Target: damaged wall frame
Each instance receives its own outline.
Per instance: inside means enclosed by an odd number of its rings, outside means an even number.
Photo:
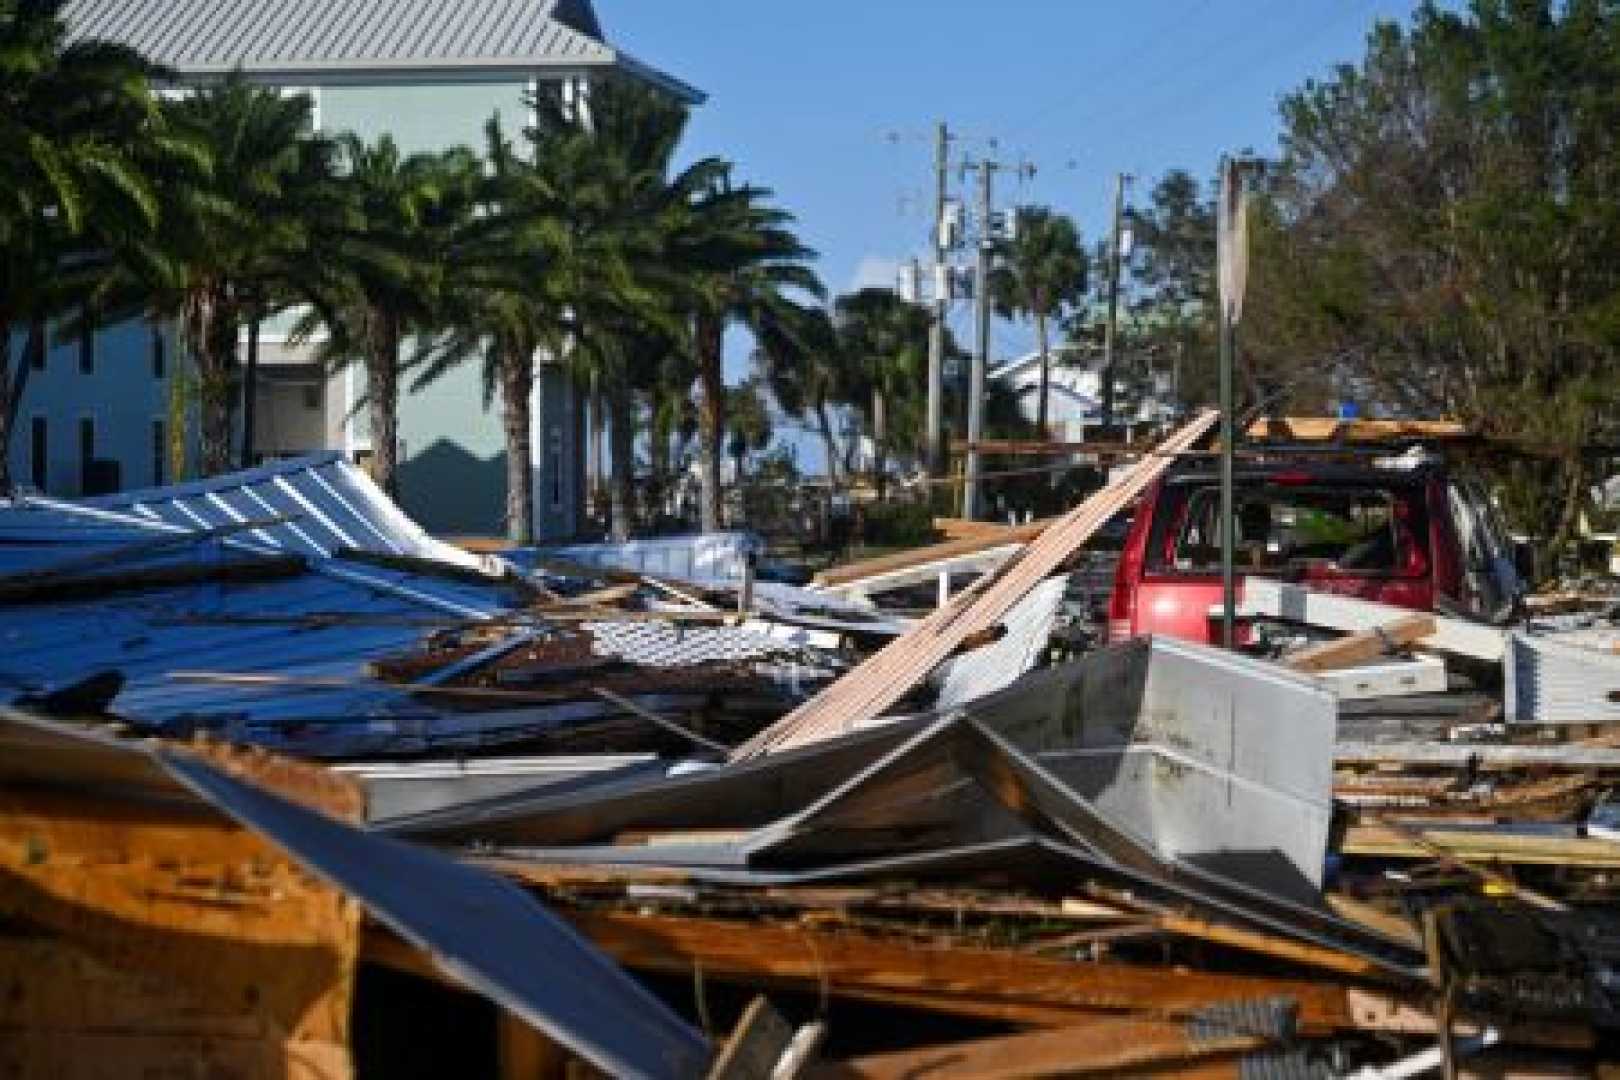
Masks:
[[[153,744],[136,744],[8,713],[0,715],[0,794],[8,808],[1,840],[0,909],[51,931],[108,964],[140,963],[142,972],[164,970],[201,1000],[244,1002],[248,1017],[263,1011],[269,1021],[246,1049],[253,1060],[282,1060],[281,1068],[245,1075],[350,1076],[346,1020],[358,947],[359,921],[333,905],[346,893],[450,976],[613,1076],[690,1077],[705,1070],[712,1051],[704,1039],[529,895],[507,882],[420,848],[368,834],[230,775],[196,754]],[[290,856],[289,875],[236,887],[283,892],[275,903],[244,893],[236,903],[221,903],[221,892],[183,884],[213,874],[230,881],[232,865],[273,866],[272,851]],[[132,845],[167,833],[181,844],[165,863],[151,864],[153,849],[129,849],[122,864],[108,861],[116,836],[103,826],[87,834],[79,823],[85,813],[121,822]],[[329,887],[303,887],[304,904],[330,913],[322,920],[302,918],[286,894],[300,872],[313,874]],[[293,1038],[324,1038],[325,1067],[313,1065]],[[328,1003],[322,1027],[306,1029],[311,994]],[[143,890],[113,880],[131,874],[150,876]],[[100,1043],[103,1053],[119,1054],[117,1038]],[[164,896],[160,902],[130,903],[137,896]]]

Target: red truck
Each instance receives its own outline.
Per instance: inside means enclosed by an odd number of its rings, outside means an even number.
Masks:
[[[1235,567],[1239,582],[1249,574],[1284,580],[1318,591],[1346,595],[1417,610],[1495,618],[1512,609],[1522,597],[1521,561],[1481,486],[1433,459],[1405,457],[1379,464],[1284,461],[1239,467],[1235,474]],[[1161,634],[1209,644],[1219,640],[1219,620],[1210,614],[1222,601],[1219,473],[1214,462],[1198,460],[1175,467],[1141,497],[1125,539],[1109,605],[1107,637],[1114,642],[1140,634]]]

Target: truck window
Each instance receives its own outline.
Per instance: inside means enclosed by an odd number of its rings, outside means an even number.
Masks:
[[[1235,563],[1240,573],[1312,571],[1374,576],[1418,576],[1427,572],[1426,527],[1418,500],[1409,495],[1376,488],[1274,487],[1249,482],[1238,485],[1236,500]],[[1162,516],[1163,531],[1150,546],[1150,569],[1161,573],[1219,573],[1221,552],[1220,493],[1217,485],[1183,486],[1179,503]]]

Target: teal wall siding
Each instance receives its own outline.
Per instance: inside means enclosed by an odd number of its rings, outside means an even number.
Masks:
[[[505,474],[504,440],[498,393],[486,408],[480,363],[468,363],[450,371],[422,390],[401,395],[399,424],[403,455],[399,481],[401,503],[409,514],[431,532],[489,535],[504,534]]]
[[[524,100],[527,84],[521,81],[483,81],[475,82],[433,82],[410,85],[383,85],[341,84],[322,86],[318,92],[320,127],[328,133],[351,131],[369,141],[387,132],[405,153],[436,152],[462,144],[480,150],[484,144],[483,130],[487,121],[498,113],[508,136],[517,137],[530,118]]]
[[[164,355],[162,375],[155,374],[153,358],[153,326],[143,321],[131,321],[100,329],[95,333],[90,372],[81,368],[81,350],[78,341],[56,342],[48,350],[44,369],[31,371],[18,409],[7,457],[14,482],[31,485],[35,473],[33,455],[33,423],[36,416],[45,420],[44,490],[53,496],[75,496],[82,493],[81,421],[90,421],[93,457],[119,461],[123,487],[142,488],[169,477],[155,471],[154,420],[167,424],[169,381],[177,358],[172,328],[161,327]],[[18,332],[9,343],[13,373],[23,360],[25,334]]]

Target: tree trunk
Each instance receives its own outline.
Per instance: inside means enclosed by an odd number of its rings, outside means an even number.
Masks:
[[[1035,317],[1040,364],[1040,378],[1037,420],[1037,431],[1039,439],[1046,440],[1050,438],[1048,427],[1050,379],[1050,359],[1047,320],[1044,313],[1037,313]]]
[[[260,323],[257,307],[249,318],[247,352],[242,391],[242,408],[243,412],[240,463],[242,469],[251,468],[254,463],[256,438],[256,401],[258,374]]]
[[[666,514],[670,482],[671,445],[673,433],[665,419],[666,412],[660,402],[661,391],[655,389],[648,394],[649,424],[649,481],[648,504],[650,514],[655,521]]]
[[[839,452],[825,401],[821,400],[816,402],[815,409],[819,430],[823,442],[829,483],[836,488],[839,483]]]
[[[198,371],[200,467],[203,476],[217,475],[230,470],[232,413],[234,398],[231,375],[237,351],[236,323],[228,317],[224,286],[212,283],[191,293],[185,302],[184,323],[188,346],[196,361]]]
[[[874,469],[874,479],[879,503],[886,501],[887,485],[887,459],[886,454],[887,432],[886,400],[881,388],[873,390],[872,415]]]
[[[725,419],[725,402],[723,368],[723,326],[718,319],[700,318],[697,327],[699,350],[699,376],[702,392],[700,427],[701,434],[700,471],[701,490],[700,501],[701,530],[707,533],[720,531],[723,527],[721,471],[720,467]]]
[[[589,513],[594,520],[604,517],[603,494],[608,483],[609,469],[605,448],[607,420],[605,407],[607,396],[604,392],[600,372],[592,371],[590,379],[590,397],[589,402],[591,447],[588,459],[590,466],[588,479],[589,503]]]
[[[535,538],[534,521],[534,484],[532,462],[532,430],[531,397],[534,373],[532,352],[512,343],[501,343],[499,361],[507,467],[507,526],[509,539],[518,546],[532,546]],[[553,467],[561,469],[563,462],[554,462]]]
[[[399,370],[400,335],[396,321],[392,317],[384,315],[376,319],[367,364],[370,422],[373,443],[371,473],[374,480],[390,498],[397,498]]]
[[[610,500],[611,522],[611,538],[614,543],[627,543],[633,530],[635,460],[634,454],[635,430],[635,398],[627,388],[612,386],[608,391],[611,414],[611,437],[612,479]]]

